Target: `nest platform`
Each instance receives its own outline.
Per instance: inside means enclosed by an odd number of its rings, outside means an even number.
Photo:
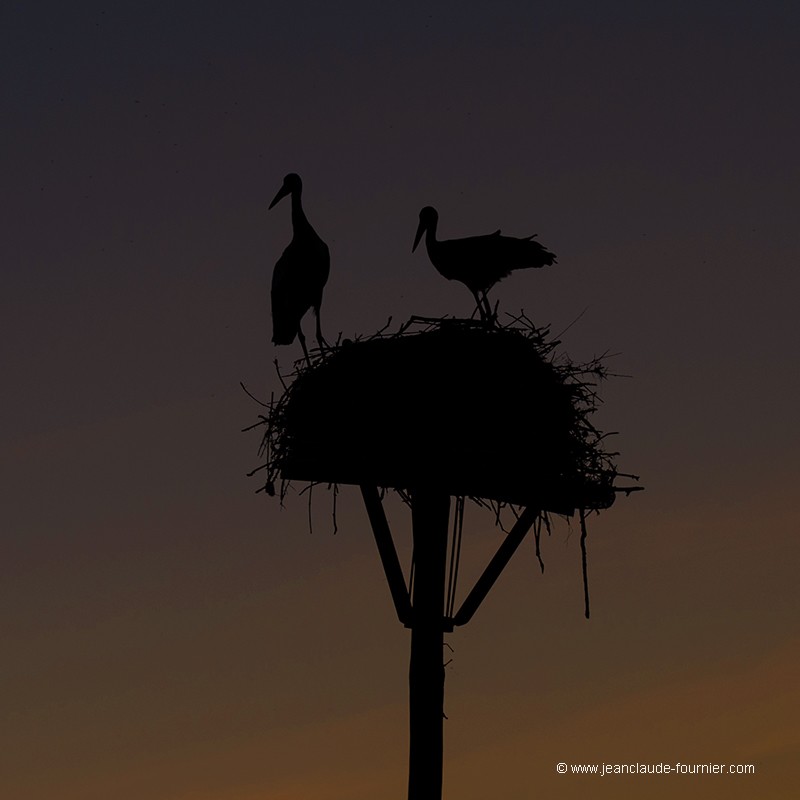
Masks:
[[[321,352],[308,365],[301,361],[282,398],[271,407],[264,447],[268,453],[268,487],[274,480],[369,485],[402,491],[431,486],[450,495],[508,503],[566,515],[578,509],[600,510],[614,503],[616,471],[609,455],[601,450],[602,437],[587,419],[596,408],[596,396],[586,375],[596,376],[598,365],[556,364],[551,355],[557,342],[547,342],[546,333],[528,324],[503,327],[470,320],[447,319],[418,321],[413,318],[398,333],[351,342],[347,341]]]

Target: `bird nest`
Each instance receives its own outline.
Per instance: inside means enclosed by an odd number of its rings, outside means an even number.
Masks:
[[[385,329],[370,337],[343,341],[312,353],[310,360],[298,361],[289,375],[281,375],[285,390],[281,398],[272,400],[258,424],[266,425],[260,453],[267,479],[261,489],[284,498],[289,482],[370,485],[399,491],[405,497],[412,488],[429,487],[481,503],[518,505],[563,515],[609,508],[618,491],[633,491],[636,487],[616,487],[615,453],[604,450],[605,436],[589,420],[600,403],[595,387],[608,374],[601,357],[581,365],[555,353],[559,343],[521,314],[502,324],[450,318],[432,319],[414,317],[391,334]]]

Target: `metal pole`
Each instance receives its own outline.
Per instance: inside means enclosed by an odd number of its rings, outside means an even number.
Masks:
[[[428,488],[411,491],[413,540],[415,569],[413,596],[411,650],[409,677],[410,740],[408,800],[441,800],[442,792],[444,681],[443,652],[443,626],[447,545],[450,496]]]

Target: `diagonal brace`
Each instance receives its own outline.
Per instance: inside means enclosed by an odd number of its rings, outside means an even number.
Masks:
[[[502,543],[471,591],[465,599],[452,621],[452,625],[463,625],[469,622],[533,524],[539,514],[539,510],[529,506],[524,511]]]
[[[409,593],[391,534],[388,522],[380,498],[377,487],[362,484],[360,488],[391,594],[399,620],[405,627],[411,627],[412,609]]]

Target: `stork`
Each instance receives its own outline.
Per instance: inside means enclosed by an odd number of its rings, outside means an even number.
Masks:
[[[291,195],[291,211],[293,238],[276,263],[273,272],[271,290],[271,304],[273,323],[273,343],[277,345],[289,345],[298,337],[307,361],[309,357],[300,321],[309,309],[313,309],[316,320],[316,337],[320,348],[326,344],[321,331],[320,312],[323,290],[329,276],[330,262],[329,249],[307,220],[301,203],[302,183],[298,174],[290,173],[284,179],[282,186],[269,205],[270,210],[286,195]]]
[[[537,268],[555,263],[557,257],[538,242],[533,240],[536,234],[525,238],[502,236],[500,230],[488,235],[440,241],[436,238],[438,213],[433,207],[427,206],[420,211],[419,222],[412,249],[414,253],[424,233],[426,247],[430,261],[440,274],[448,280],[457,280],[465,284],[472,293],[482,318],[488,321],[493,318],[487,295],[488,290],[516,269]]]

